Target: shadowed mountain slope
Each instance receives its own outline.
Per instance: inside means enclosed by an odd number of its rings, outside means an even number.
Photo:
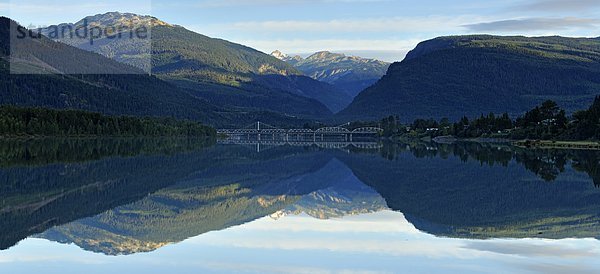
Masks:
[[[507,112],[514,116],[519,115],[548,99],[558,102],[560,106],[571,112],[588,106],[600,92],[600,42],[596,39],[583,39],[556,37],[529,38],[523,37],[473,36],[440,37],[420,43],[402,62],[392,64],[387,73],[378,83],[362,92],[349,107],[339,113],[338,117],[348,120],[355,119],[377,119],[389,115],[398,115],[407,122],[417,118],[447,118],[458,119],[464,115],[473,117],[492,112],[497,113]]]

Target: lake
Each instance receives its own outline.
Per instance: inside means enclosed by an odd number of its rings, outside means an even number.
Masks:
[[[463,273],[501,272],[558,273],[599,273],[600,266],[600,152],[578,150],[527,150],[503,144],[458,143],[454,144],[416,143],[405,144],[395,143],[294,146],[288,145],[216,144],[210,141],[187,139],[47,139],[43,140],[0,140],[0,273],[7,273],[397,273],[401,272],[420,273],[442,272]]]

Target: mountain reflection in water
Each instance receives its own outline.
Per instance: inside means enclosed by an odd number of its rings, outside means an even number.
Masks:
[[[312,147],[273,147],[256,152],[253,147],[218,145],[199,140],[130,140],[85,140],[1,141],[2,156],[0,174],[2,203],[0,209],[0,262],[2,258],[41,238],[61,243],[72,243],[88,251],[108,255],[122,255],[153,252],[202,240],[206,245],[230,245],[240,248],[301,249],[312,250],[319,246],[318,237],[325,237],[320,243],[330,251],[354,249],[378,253],[367,244],[350,243],[346,233],[357,233],[364,226],[379,241],[393,244],[383,253],[396,256],[413,256],[439,241],[441,247],[460,243],[436,238],[440,236],[463,239],[513,238],[495,243],[464,239],[457,248],[465,248],[477,254],[492,249],[499,253],[529,248],[523,245],[551,245],[557,243],[527,238],[555,239],[598,238],[600,233],[599,151],[528,150],[502,145],[469,143],[447,144],[388,144],[376,149],[353,148],[341,150]],[[260,233],[249,233],[258,226],[265,230],[279,229],[292,233],[322,227],[310,233],[316,241],[280,242],[265,242]],[[594,239],[580,240],[590,248],[585,256],[599,251],[600,243]],[[350,228],[335,225],[353,220],[370,220]],[[430,246],[418,247],[423,236]],[[209,235],[230,235],[216,240]],[[12,246],[29,236],[18,248]],[[400,231],[405,240],[396,239]],[[392,235],[385,230],[394,227]],[[413,251],[403,251],[402,246]]]

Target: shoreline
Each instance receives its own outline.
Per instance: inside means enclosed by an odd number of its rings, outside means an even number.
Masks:
[[[439,136],[430,140],[414,139],[420,141],[429,141],[440,144],[449,144],[463,142],[481,143],[510,145],[515,147],[527,149],[561,149],[584,150],[600,150],[600,141],[581,141],[547,140],[529,140],[525,139],[521,140],[514,140],[502,138],[458,138],[451,136]],[[400,141],[397,139],[393,141]]]
[[[537,148],[560,149],[565,149],[588,150],[600,150],[600,142],[590,141],[559,141],[537,140],[520,140],[514,141],[512,143],[513,146],[524,148]]]

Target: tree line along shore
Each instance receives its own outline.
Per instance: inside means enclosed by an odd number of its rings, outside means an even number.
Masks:
[[[120,137],[172,137],[176,136],[183,137],[216,137],[216,130],[210,127],[197,122],[170,118],[119,116],[110,116],[97,113],[78,110],[57,110],[53,109],[6,106],[0,106],[0,137],[34,137],[38,136],[69,137],[101,136]]]
[[[497,140],[514,141],[514,145],[525,146],[568,148],[600,148],[600,95],[587,110],[578,111],[569,116],[553,101],[547,101],[513,120],[507,113],[499,115],[492,113],[473,119],[465,117],[454,123],[445,118],[438,121],[434,119],[417,119],[409,124],[401,124],[399,116],[390,116],[381,120],[378,124],[384,130],[383,137],[394,139],[421,139],[426,138],[430,139],[439,138],[449,140],[453,139],[480,140]]]

